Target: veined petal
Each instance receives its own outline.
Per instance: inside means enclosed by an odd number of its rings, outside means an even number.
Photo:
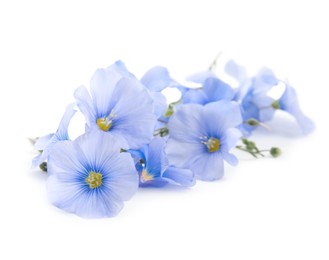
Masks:
[[[164,171],[163,176],[165,178],[172,180],[173,182],[186,187],[190,187],[194,185],[195,185],[196,180],[195,176],[191,170],[187,169],[183,169],[171,166]]]
[[[148,155],[146,159],[146,168],[148,172],[149,173],[156,176],[160,176],[162,172],[162,160],[165,156],[165,152],[164,150],[165,146],[165,142],[163,138],[159,137],[154,137],[156,138],[153,138],[148,147]]]
[[[184,94],[182,97],[182,103],[186,104],[188,103],[199,104],[203,105],[209,102],[208,98],[206,94],[203,89],[188,89]]]
[[[37,150],[41,151],[45,149],[49,144],[50,143],[52,138],[55,135],[53,134],[48,134],[48,135],[40,137],[37,139],[35,145],[34,143],[34,148]]]
[[[74,103],[68,105],[63,116],[59,125],[59,127],[56,133],[58,140],[67,140],[69,139],[68,134],[68,130],[69,124],[76,111],[74,108],[75,104]]]
[[[226,101],[224,100],[210,103],[204,106],[204,110],[202,116],[204,122],[203,124],[207,127],[208,131],[207,136],[216,136],[224,131],[228,128],[235,127],[242,123],[242,119],[239,105],[235,102]]]
[[[223,135],[223,138],[221,138],[221,145],[226,145],[227,149],[227,151],[231,150],[234,146],[235,147],[238,141],[242,136],[242,135],[241,131],[236,128],[228,128],[230,129],[226,129]]]
[[[167,104],[166,97],[160,92],[149,92],[149,94],[153,101],[154,109],[154,113],[159,119],[162,115],[163,116],[167,109]]]
[[[200,137],[205,135],[202,119],[202,114],[203,106],[196,104],[184,104],[186,105],[181,105],[170,119],[168,125],[169,132],[171,138],[179,140],[182,142],[191,143],[200,143]]]
[[[166,68],[159,66],[155,66],[157,67],[152,68],[148,71],[145,74],[142,78],[141,81],[149,90],[154,92],[158,92],[169,86],[171,80],[169,74],[168,70]]]
[[[118,82],[111,102],[114,116],[110,132],[114,135],[121,135],[126,139],[131,149],[137,149],[148,143],[152,139],[156,118],[152,111],[153,111],[153,102],[148,93],[146,88],[138,81],[134,79],[124,78]],[[136,134],[138,134],[138,138],[136,138]]]
[[[98,69],[94,74],[91,79],[90,86],[91,94],[93,99],[93,103],[96,111],[96,116],[99,117],[108,116],[111,111],[111,101],[113,93],[117,83],[122,77],[118,72],[113,69],[109,68],[107,69]]]
[[[198,178],[204,181],[212,181],[217,180],[223,177],[224,173],[224,164],[223,159],[219,153],[203,153],[199,158],[192,163],[191,162],[190,168]]]
[[[221,79],[211,77],[211,78],[206,79],[203,86],[205,92],[207,96],[209,101],[212,102],[222,100],[228,100],[228,101],[232,100],[235,94],[235,93],[231,86],[220,80]]]
[[[90,128],[95,123],[97,119],[96,116],[96,112],[90,95],[88,91],[84,86],[80,86],[74,93],[74,96],[76,100],[77,104],[77,105],[82,113],[83,113],[85,117],[87,122],[87,126]]]

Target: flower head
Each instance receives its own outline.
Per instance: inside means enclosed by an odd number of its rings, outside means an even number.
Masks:
[[[42,162],[46,161],[53,147],[57,142],[62,141],[69,140],[68,131],[68,127],[70,122],[72,118],[76,112],[76,110],[74,110],[74,104],[69,104],[71,105],[68,105],[57,129],[56,133],[49,134],[38,138],[34,146],[34,148],[42,152],[32,160],[32,168],[36,167],[42,163]]]
[[[50,201],[57,207],[69,212],[74,213],[82,217],[92,218],[111,217],[116,215],[123,208],[123,202],[131,198],[138,188],[138,176],[132,159],[129,153],[120,153],[120,148],[128,148],[124,141],[100,131],[92,131],[81,136],[73,141],[67,141],[56,144],[48,160],[48,170],[49,176],[47,182],[48,193]]]
[[[122,62],[117,62],[106,69],[98,69],[92,77],[90,85],[91,97],[85,87],[81,86],[75,92],[75,97],[79,108],[85,116],[87,122],[86,127],[87,131],[95,129],[110,133],[115,136],[121,136],[125,138],[132,149],[137,149],[149,142],[152,138],[156,118],[153,112],[153,102],[146,88],[130,73],[127,70]]]
[[[203,106],[196,104],[188,104],[180,106],[170,120],[168,125],[169,131],[169,138],[166,150],[169,161],[172,165],[183,168],[190,168],[200,179],[209,181],[219,179],[224,175],[224,167],[223,160],[235,166],[238,162],[237,158],[229,152],[235,145],[241,135],[240,131],[236,128],[242,121],[239,106],[236,102],[223,101],[213,102]]]
[[[135,160],[135,165],[137,170],[139,174],[139,185],[142,187],[151,186],[156,187],[160,187],[165,185],[171,183],[183,186],[193,186],[195,183],[195,177],[191,170],[187,169],[182,169],[169,165],[167,157],[165,153],[165,146],[166,144],[164,139],[160,137],[155,137],[151,142],[151,143],[145,146],[141,149],[137,151],[130,151],[133,156]]]

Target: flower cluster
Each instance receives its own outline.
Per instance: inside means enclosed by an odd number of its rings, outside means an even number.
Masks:
[[[84,85],[74,91],[75,103],[68,105],[56,133],[37,138],[33,146],[40,152],[32,161],[33,168],[39,166],[48,173],[47,186],[49,200],[57,207],[82,217],[95,218],[115,216],[123,207],[123,202],[130,199],[140,187],[162,187],[166,185],[193,186],[197,180],[212,181],[222,178],[224,174],[224,161],[232,165],[238,165],[238,159],[231,151],[234,147],[247,152],[255,157],[264,155],[253,142],[247,139],[255,129],[273,118],[276,110],[285,111],[293,116],[304,135],[312,132],[314,128],[313,122],[301,112],[295,90],[286,82],[279,79],[268,69],[263,69],[255,77],[248,77],[244,68],[232,61],[227,62],[225,69],[227,74],[235,78],[239,83],[239,88],[233,88],[222,80],[211,70],[189,76],[188,81],[199,84],[200,88],[192,88],[183,85],[172,79],[167,69],[159,66],[151,69],[140,79],[131,73],[120,60],[107,68],[97,70],[91,78],[89,91]],[[71,119],[78,110],[85,116],[85,133],[74,140],[69,139],[68,130]],[[166,99],[162,92],[165,88],[177,88],[181,93],[181,98],[175,102],[168,105]],[[269,91],[280,83],[285,85],[285,90],[279,99],[274,99],[268,95]],[[273,158],[281,154],[280,148],[273,147],[269,151]],[[240,139],[243,145],[237,145]]]

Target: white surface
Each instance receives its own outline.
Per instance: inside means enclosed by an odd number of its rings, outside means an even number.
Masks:
[[[1,1],[0,6],[0,86],[2,173],[0,193],[0,259],[243,259],[329,259],[329,223],[328,200],[329,196],[328,137],[328,23],[328,10],[324,1],[168,1],[91,1],[87,4],[82,1]],[[310,137],[292,138],[284,131],[273,131],[273,137],[265,138],[262,134],[257,138],[262,146],[279,145],[285,152],[280,159],[253,160],[243,154],[238,168],[227,167],[224,180],[211,183],[197,182],[196,186],[188,190],[171,189],[159,190],[154,189],[140,190],[116,218],[99,220],[86,220],[62,212],[49,204],[46,197],[45,176],[36,171],[29,171],[30,161],[34,154],[25,137],[46,134],[55,130],[67,103],[72,102],[74,89],[82,84],[88,85],[89,79],[96,68],[110,65],[117,59],[123,59],[130,70],[139,75],[155,64],[167,66],[176,78],[205,69],[220,50],[252,70],[263,65],[269,66],[279,75],[287,78],[297,89],[303,109],[315,120],[318,129]]]

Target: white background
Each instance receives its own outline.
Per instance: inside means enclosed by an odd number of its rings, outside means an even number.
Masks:
[[[328,78],[329,42],[328,37],[329,11],[324,1],[206,1],[142,1],[0,1],[0,96],[1,116],[0,255],[1,259],[233,259],[329,259],[329,207],[328,126]],[[206,69],[219,51],[245,65],[252,70],[266,64],[279,75],[288,79],[297,89],[303,109],[317,123],[317,131],[307,137],[291,136],[295,130],[293,122],[288,120],[288,128],[273,127],[272,137],[264,137],[264,131],[254,138],[264,147],[279,145],[285,153],[278,159],[254,160],[242,153],[239,167],[227,167],[224,179],[213,183],[197,182],[196,186],[188,190],[172,189],[158,190],[154,189],[140,190],[125,206],[123,210],[115,219],[86,220],[59,210],[47,202],[45,184],[46,176],[38,171],[30,171],[30,161],[35,154],[26,138],[45,134],[55,131],[66,105],[73,100],[73,91],[81,84],[88,85],[91,76],[96,68],[108,66],[118,59],[124,60],[128,68],[138,76],[154,65],[167,65],[175,78],[182,78],[191,73]]]

